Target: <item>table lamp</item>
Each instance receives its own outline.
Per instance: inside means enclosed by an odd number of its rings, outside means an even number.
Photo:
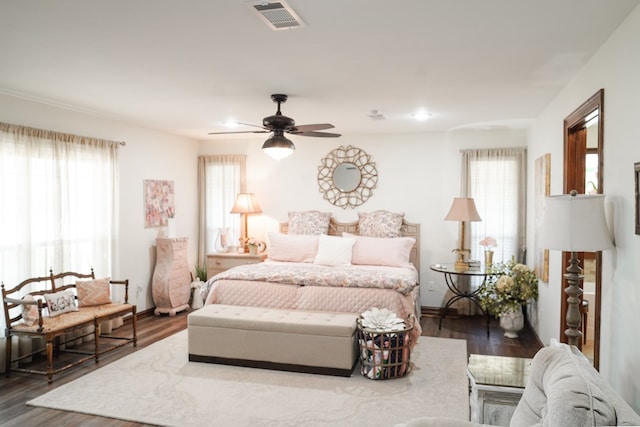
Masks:
[[[460,221],[460,230],[459,235],[460,239],[459,248],[452,250],[458,254],[458,259],[455,264],[455,271],[466,271],[469,269],[469,265],[467,261],[465,261],[465,254],[469,254],[470,250],[465,248],[465,221],[482,221],[477,211],[473,198],[454,198],[452,205],[448,214],[446,215],[445,220],[450,221]]]
[[[570,194],[545,197],[545,208],[541,225],[540,247],[546,249],[571,252],[569,264],[563,277],[567,280],[568,285],[565,291],[567,298],[566,328],[564,332],[567,338],[568,344],[578,346],[582,336],[580,328],[581,321],[580,304],[580,297],[583,292],[580,286],[583,277],[577,252],[594,252],[609,249],[613,247],[606,223],[604,209],[604,195],[600,194],[592,195],[578,195],[574,189]]]
[[[243,214],[244,225],[243,229],[244,233],[242,238],[243,252],[249,253],[247,244],[248,238],[248,223],[247,218],[249,214],[255,214],[262,213],[262,210],[258,204],[254,193],[239,193],[236,197],[235,203],[230,213]]]

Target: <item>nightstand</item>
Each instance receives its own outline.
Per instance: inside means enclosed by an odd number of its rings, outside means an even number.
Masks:
[[[263,262],[267,257],[267,253],[252,254],[244,253],[213,253],[211,254],[207,254],[207,260],[206,264],[207,268],[207,279],[230,268],[241,265],[248,264],[257,264]]]

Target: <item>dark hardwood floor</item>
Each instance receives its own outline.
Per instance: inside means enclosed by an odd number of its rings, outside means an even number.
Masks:
[[[141,424],[76,413],[27,406],[25,402],[58,387],[111,362],[136,351],[132,346],[128,345],[119,350],[109,353],[102,358],[99,364],[86,363],[54,377],[54,381],[50,386],[44,376],[18,373],[13,372],[9,377],[0,373],[0,426],[38,426],[42,425],[69,426],[98,426],[119,427],[144,426]],[[527,325],[518,339],[504,338],[496,320],[491,318],[489,338],[486,329],[486,318],[481,316],[445,318],[442,324],[442,330],[438,328],[439,317],[424,315],[421,320],[422,335],[447,338],[466,339],[468,354],[482,354],[517,357],[532,357],[541,346],[535,335]],[[138,320],[138,350],[186,328],[187,324],[187,311],[173,317],[165,316],[158,317],[151,315],[141,316]],[[119,330],[124,331],[129,328],[127,324]]]

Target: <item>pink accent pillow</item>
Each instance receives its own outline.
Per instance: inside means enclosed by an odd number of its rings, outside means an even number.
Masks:
[[[80,307],[101,305],[111,303],[110,294],[110,278],[105,278],[101,279],[76,281],[76,286],[78,297],[78,303]]]
[[[30,326],[34,325],[39,319],[37,305],[30,304],[28,305],[22,305],[22,318],[26,326]],[[32,295],[28,294],[21,298],[25,301],[35,302],[35,300]]]
[[[277,233],[268,233],[269,241],[269,259],[276,261],[312,263],[317,253],[319,236],[317,235],[293,235]]]
[[[411,267],[410,259],[411,251],[415,243],[415,239],[411,237],[382,238],[357,236],[347,233],[343,233],[343,236],[354,237],[355,239],[352,256],[351,264],[389,266],[394,267]]]
[[[401,229],[404,217],[404,213],[395,213],[383,210],[379,210],[371,213],[358,213],[359,219],[359,232],[360,236],[373,237],[399,237],[401,234]]]

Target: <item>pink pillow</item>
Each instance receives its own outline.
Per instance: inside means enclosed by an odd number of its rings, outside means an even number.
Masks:
[[[276,261],[294,262],[313,263],[318,249],[318,235],[293,235],[277,233],[268,233],[269,241],[269,259]]]
[[[39,319],[39,317],[37,305],[30,304],[26,305],[22,305],[22,317],[25,325],[30,326],[34,325]],[[25,301],[35,302],[35,298],[29,294],[21,298]]]
[[[102,279],[77,281],[76,286],[78,298],[78,303],[80,307],[89,306],[93,306],[111,303],[110,294],[110,278],[104,278]]]
[[[354,237],[356,241],[353,247],[352,264],[389,266],[394,267],[411,267],[410,259],[411,251],[415,243],[415,239],[411,237],[382,238],[358,236],[343,232],[343,236]]]

